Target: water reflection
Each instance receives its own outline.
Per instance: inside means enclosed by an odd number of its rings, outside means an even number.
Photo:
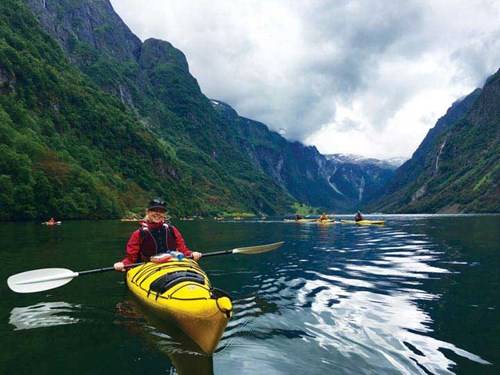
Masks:
[[[195,343],[180,330],[174,326],[156,318],[133,298],[131,298],[118,304],[117,309],[118,319],[116,323],[121,325],[129,332],[134,335],[138,336],[150,346],[168,356],[173,366],[170,370],[170,374],[189,375],[193,374],[208,375],[213,375],[213,356],[202,353]]]
[[[441,296],[425,289],[422,283],[451,274],[442,260],[443,253],[425,235],[408,233],[388,227],[334,228],[299,226],[296,230],[297,243],[290,241],[285,253],[265,272],[255,273],[244,287],[245,297],[235,301],[235,314],[221,342],[232,353],[226,358],[223,353],[222,361],[238,362],[243,372],[250,371],[252,364],[258,361],[261,373],[283,373],[287,371],[310,373],[435,373],[452,374],[455,363],[446,352],[483,365],[489,364],[486,360],[455,345],[432,337],[432,318],[422,304],[439,300]],[[313,369],[308,358],[315,358]]]
[[[23,330],[55,326],[73,324],[78,323],[80,319],[76,316],[81,307],[80,305],[74,305],[64,302],[42,302],[31,306],[23,307],[16,307],[11,310],[9,319],[9,323],[15,327],[14,330]]]
[[[166,330],[148,314],[120,304],[118,313],[113,313],[117,303],[126,300],[126,287],[116,274],[103,274],[72,283],[42,298],[64,300],[79,303],[45,302],[33,305],[33,296],[14,295],[3,285],[0,315],[6,317],[0,326],[0,333],[6,343],[0,365],[0,373],[69,373],[78,361],[82,373],[105,373],[108,369],[106,363],[112,363],[116,372],[132,373],[281,374],[403,374],[498,373],[498,313],[499,265],[498,238],[500,218],[427,219],[423,218],[388,218],[385,227],[359,227],[347,225],[318,226],[281,223],[229,223],[189,222],[182,229],[193,247],[208,251],[285,240],[285,246],[277,251],[255,256],[229,256],[202,259],[201,263],[214,285],[229,292],[234,298],[234,314],[213,357],[201,355],[185,341]],[[22,252],[7,255],[4,278],[25,268],[52,266],[69,264],[76,269],[85,269],[94,264],[111,264],[115,259],[117,249],[129,235],[130,229],[114,223],[70,222],[55,232],[34,226],[32,234],[23,223],[1,228],[2,249],[13,248],[20,237],[29,234]],[[54,357],[53,346],[45,344],[56,339],[60,352]],[[42,361],[24,361],[27,349],[32,357]],[[32,328],[68,324],[68,326],[36,330]],[[48,233],[61,235],[55,243]]]

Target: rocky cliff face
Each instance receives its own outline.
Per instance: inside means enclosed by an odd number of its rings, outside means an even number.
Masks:
[[[0,94],[13,92],[12,91],[14,90],[15,82],[15,77],[11,74],[0,64]]]
[[[78,48],[80,43],[84,43],[93,48],[109,55],[120,61],[136,60],[140,53],[142,42],[130,30],[127,26],[114,11],[108,0],[88,0],[84,1],[70,0],[24,0],[40,21],[41,25],[66,51],[73,52]],[[81,63],[80,59],[74,58],[74,62]]]
[[[159,67],[168,67],[176,69],[183,74],[182,80],[194,79],[189,73],[187,61],[182,52],[174,48],[170,43],[155,39],[147,40],[143,43],[132,33],[128,27],[114,11],[108,0],[87,0],[83,1],[67,0],[25,0],[46,32],[54,38],[64,50],[71,61],[100,85],[105,90],[121,98],[124,103],[139,110],[144,109],[144,95],[155,95],[154,87],[151,87],[150,72]],[[196,83],[197,95],[202,95]]]
[[[483,89],[477,89],[463,99],[453,104],[447,112],[436,124],[410,159],[397,170],[394,178],[387,186],[384,196],[371,207],[391,212],[500,212],[498,183],[500,172],[499,132],[500,126],[500,73],[498,72],[488,80]]]

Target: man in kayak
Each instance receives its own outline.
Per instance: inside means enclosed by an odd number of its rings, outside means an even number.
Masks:
[[[356,222],[364,220],[364,219],[360,211],[357,211],[357,212],[354,219]]]
[[[319,218],[318,221],[322,222],[323,221],[329,221],[329,219],[327,215],[325,214],[327,213],[323,213]]]
[[[157,198],[150,201],[144,220],[141,223],[141,227],[132,233],[126,247],[126,255],[123,260],[114,264],[115,270],[123,272],[126,271],[126,266],[140,261],[148,261],[151,257],[155,255],[172,251],[177,251],[182,253],[187,257],[191,257],[196,261],[200,259],[202,254],[198,252],[193,252],[187,247],[181,234],[176,227],[166,222],[167,215],[166,210],[166,203],[162,200]]]

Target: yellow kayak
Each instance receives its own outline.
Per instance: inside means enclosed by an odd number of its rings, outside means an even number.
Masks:
[[[228,295],[222,291],[212,288],[209,279],[196,262],[190,259],[185,259],[159,263],[147,263],[129,270],[126,277],[127,285],[131,292],[145,305],[158,316],[176,325],[188,336],[206,353],[213,353],[232,314],[232,302]]]
[[[316,219],[301,219],[297,220],[293,219],[284,219],[285,222],[302,223],[308,223],[316,221]]]
[[[314,222],[320,225],[329,225],[336,224],[336,221],[334,220],[318,220]]]
[[[341,223],[346,224],[366,225],[384,225],[385,223],[385,221],[381,220],[363,220],[359,221],[349,220],[341,220]]]

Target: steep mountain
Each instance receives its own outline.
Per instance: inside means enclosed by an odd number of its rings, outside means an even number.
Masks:
[[[42,26],[59,44],[73,63],[100,88],[115,96],[136,113],[144,126],[155,134],[160,142],[170,146],[186,178],[184,187],[194,193],[202,210],[237,209],[271,213],[285,210],[295,199],[313,206],[337,209],[349,209],[359,206],[364,191],[371,191],[370,181],[352,172],[352,184],[356,185],[354,194],[341,192],[330,179],[331,175],[344,176],[339,183],[350,184],[345,180],[348,172],[339,173],[337,163],[330,162],[313,147],[308,147],[296,142],[289,142],[260,123],[237,116],[229,117],[203,95],[194,77],[190,75],[187,61],[182,53],[167,42],[148,38],[143,44],[128,28],[113,10],[108,0],[25,0],[39,20]]]
[[[454,103],[429,133],[410,159],[397,170],[393,180],[387,185],[384,196],[371,206],[376,209],[393,212],[499,212],[500,207],[498,183],[500,175],[500,148],[499,144],[500,114],[500,73],[496,72],[486,83],[483,89],[477,89],[463,99]]]
[[[304,145],[298,142],[290,142],[277,133],[269,130],[267,126],[261,123],[239,116],[236,111],[227,104],[216,100],[212,100],[213,107],[238,134],[238,147],[251,157],[254,165],[270,176],[295,198],[310,205],[340,212],[353,210],[362,206],[366,200],[377,196],[382,187],[392,176],[397,165],[373,159],[356,158],[339,155],[333,155],[325,156],[319,153],[315,147]]]
[[[116,217],[127,209],[143,205],[148,197],[154,194],[168,196],[173,213],[248,211],[274,213],[287,210],[294,200],[266,175],[252,167],[250,160],[235,149],[231,134],[217,115],[191,75],[184,55],[167,42],[151,39],[141,43],[127,28],[105,0],[73,1],[26,1],[39,19],[40,25],[21,1],[9,0],[2,2],[2,48],[0,58],[0,96],[2,108],[2,140],[0,146],[6,148],[0,173],[2,219],[22,219],[52,215],[63,217]],[[40,190],[33,176],[40,172],[45,176],[43,180],[44,189],[57,196],[54,200],[37,194]],[[36,152],[22,143],[16,144],[16,131],[37,141]],[[103,184],[108,190],[102,194],[86,186],[93,183],[100,188]],[[25,170],[30,170],[31,178],[17,171],[21,166],[23,160]],[[104,200],[109,208],[104,209],[93,201]],[[86,173],[95,174],[92,178],[79,176]],[[76,173],[80,173],[78,178],[65,178]],[[40,24],[51,37],[41,30]]]
[[[20,1],[5,0],[0,3],[0,220],[42,218],[51,215],[67,218],[100,218],[117,216],[128,208],[138,206],[151,192],[160,192],[167,195],[187,196],[188,192],[182,187],[184,178],[170,148],[156,140],[153,134],[145,129],[121,102],[101,91],[67,61],[62,51],[53,40],[40,30],[36,19]],[[195,205],[187,200],[174,205],[174,209],[190,209]]]

